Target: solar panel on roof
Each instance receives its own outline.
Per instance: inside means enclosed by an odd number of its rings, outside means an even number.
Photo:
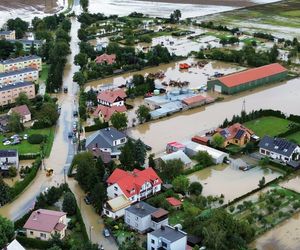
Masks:
[[[239,129],[237,133],[236,134],[235,138],[240,139],[243,135],[245,132],[244,130]]]

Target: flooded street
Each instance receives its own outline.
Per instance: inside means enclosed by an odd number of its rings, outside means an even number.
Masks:
[[[232,200],[245,194],[258,187],[258,183],[260,179],[264,176],[267,182],[268,182],[280,176],[282,174],[267,169],[263,169],[260,167],[256,167],[246,172],[240,170],[236,167],[231,166],[229,165],[224,164],[206,168],[202,170],[196,172],[188,176],[190,182],[200,182],[203,187],[202,195],[207,196],[211,195],[216,196],[224,195],[224,202],[225,204]]]
[[[271,109],[280,110],[286,113],[300,114],[300,79],[296,78],[284,83],[266,86],[251,92],[244,92],[229,98],[222,102],[212,104],[205,107],[201,107],[176,114],[169,118],[165,118],[141,125],[135,128],[129,129],[128,134],[135,138],[139,138],[152,147],[154,153],[160,152],[164,150],[167,143],[171,141],[180,141],[189,139],[194,135],[217,126],[222,123],[225,118],[231,119],[234,114],[239,114],[242,109],[243,101],[245,100],[247,111],[261,109]]]

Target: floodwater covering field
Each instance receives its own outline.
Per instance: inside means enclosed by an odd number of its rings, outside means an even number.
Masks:
[[[207,196],[211,195],[216,196],[224,195],[224,202],[227,203],[232,200],[245,194],[258,187],[258,183],[260,179],[264,176],[267,182],[268,182],[282,175],[281,174],[270,169],[258,167],[252,169],[245,172],[240,170],[236,167],[225,164],[215,166],[206,168],[202,170],[196,172],[188,176],[190,182],[200,182],[203,187],[202,195]]]
[[[97,80],[89,82],[85,85],[86,89],[94,88],[98,89],[102,85],[108,84],[112,84],[115,86],[119,86],[124,84],[132,79],[133,74],[137,74],[146,75],[150,73],[154,74],[161,71],[164,72],[165,76],[164,78],[155,80],[157,87],[161,87],[162,81],[167,83],[171,80],[178,81],[187,81],[191,84],[188,85],[189,88],[198,88],[203,85],[206,85],[208,78],[209,77],[213,76],[216,72],[226,74],[228,74],[242,70],[246,68],[233,64],[214,61],[207,64],[202,68],[197,66],[189,68],[188,70],[179,70],[179,64],[184,63],[192,64],[198,61],[194,59],[190,58],[178,62],[166,64],[139,71],[133,73],[129,73],[123,74],[119,76],[108,78],[101,80]]]

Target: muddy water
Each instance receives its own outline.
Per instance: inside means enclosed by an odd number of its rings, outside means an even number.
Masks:
[[[157,79],[155,82],[157,86],[161,86],[161,83],[164,82],[168,83],[171,80],[186,81],[190,82],[188,88],[198,88],[202,85],[205,85],[207,81],[209,76],[211,76],[216,72],[227,74],[242,70],[243,68],[239,66],[227,63],[219,62],[210,62],[202,68],[196,66],[191,68],[187,70],[179,70],[179,63],[192,63],[197,61],[189,57],[189,59],[174,63],[171,63],[152,68],[139,71],[132,73],[127,73],[120,76],[108,78],[101,80],[92,81],[85,85],[87,90],[91,87],[95,88],[99,88],[101,85],[110,84],[117,86],[124,84],[132,79],[132,74],[139,74],[146,75],[150,73],[156,73],[162,70],[165,74],[165,77],[162,79]]]
[[[189,139],[194,135],[199,133],[204,130],[210,129],[219,125],[226,118],[230,118],[235,114],[240,114],[244,99],[246,103],[246,110],[248,111],[260,109],[269,109],[281,110],[287,113],[300,114],[299,106],[300,104],[300,79],[298,78],[287,82],[260,88],[254,91],[247,91],[229,98],[222,102],[212,104],[208,106],[186,111],[173,116],[148,123],[142,125],[129,130],[128,133],[135,138],[141,138],[147,144],[152,146],[154,153],[162,151],[168,142],[173,141],[177,141]]]
[[[224,164],[216,166],[207,168],[194,173],[188,176],[190,182],[199,182],[203,185],[203,189],[202,194],[205,196],[210,196],[208,195],[217,196],[223,194],[225,198],[224,201],[226,203],[249,192],[254,189],[258,187],[258,183],[260,179],[264,176],[267,182],[268,182],[280,176],[281,174],[277,172],[271,170],[267,171],[259,167],[257,167],[246,172],[242,171],[235,167]]]

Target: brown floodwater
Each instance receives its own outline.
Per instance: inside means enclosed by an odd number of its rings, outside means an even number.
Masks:
[[[258,187],[258,183],[261,178],[265,176],[266,182],[268,182],[282,175],[277,172],[270,170],[266,171],[260,167],[256,167],[250,170],[245,172],[240,170],[236,167],[224,164],[215,166],[206,168],[202,170],[196,172],[188,176],[190,182],[200,182],[203,187],[202,195],[207,196],[211,195],[216,196],[224,195],[224,202],[227,203],[232,200],[245,194]]]
[[[213,61],[206,64],[203,68],[195,66],[187,70],[179,70],[179,63],[186,63],[190,64],[198,61],[192,58],[188,58],[188,59],[177,62],[170,63],[146,69],[132,73],[133,72],[123,74],[119,76],[112,77],[100,80],[91,81],[85,85],[87,91],[91,87],[97,89],[103,85],[108,84],[112,84],[115,86],[119,86],[124,84],[132,79],[133,74],[137,74],[146,75],[150,73],[156,73],[162,70],[165,74],[165,77],[163,79],[159,79],[155,80],[156,85],[161,85],[162,81],[167,83],[171,80],[180,81],[187,81],[190,83],[188,87],[191,88],[198,88],[203,85],[206,85],[209,76],[212,76],[216,72],[227,74],[243,70],[244,68],[237,65],[228,63]]]
[[[176,115],[147,123],[128,130],[128,134],[135,138],[139,138],[152,147],[154,153],[160,152],[164,150],[167,143],[171,141],[180,141],[189,139],[194,135],[217,126],[222,123],[225,118],[231,118],[232,116],[241,112],[244,99],[246,106],[246,111],[261,109],[271,109],[280,110],[286,113],[300,114],[300,79],[298,78],[287,81],[287,82],[265,86],[252,91],[248,91],[229,97],[224,101],[212,104],[205,107],[198,108],[175,114]]]

